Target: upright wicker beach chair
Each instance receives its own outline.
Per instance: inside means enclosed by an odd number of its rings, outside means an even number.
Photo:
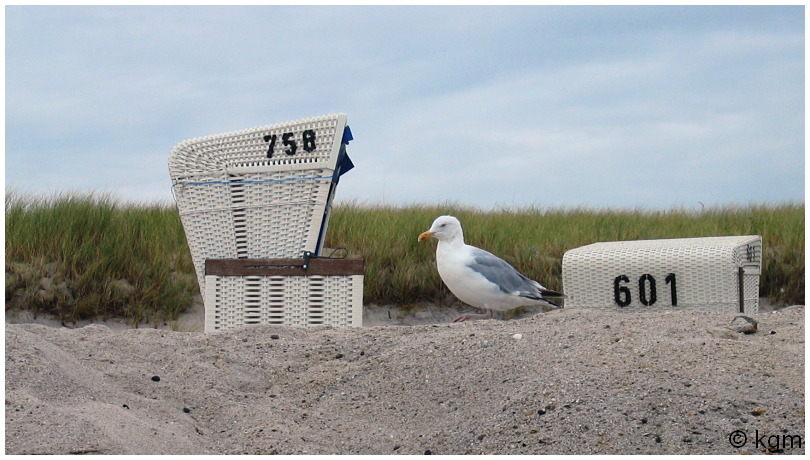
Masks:
[[[341,175],[354,166],[346,153],[346,146],[352,138],[345,114],[334,114],[188,140],[176,145],[169,157],[169,170],[175,198],[192,256],[201,291],[206,301],[206,331],[212,307],[206,294],[206,261],[236,259],[301,259],[319,255],[322,248],[336,186]],[[235,297],[250,297],[245,293],[235,292]],[[241,302],[240,298],[233,304],[238,309]]]

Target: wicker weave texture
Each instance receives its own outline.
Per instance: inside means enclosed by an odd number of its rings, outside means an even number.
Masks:
[[[208,275],[206,279],[205,296],[205,332],[219,331],[251,324],[269,324],[307,327],[321,325],[344,326],[362,326],[363,275],[329,276],[316,275],[302,276],[230,276]]]
[[[337,162],[336,154],[339,149],[347,119],[346,114],[333,114],[260,127],[234,132],[209,136],[188,140],[177,144],[169,161],[170,176],[179,180],[187,177],[191,182],[197,175],[204,175],[213,171],[223,171],[230,173],[249,171],[277,171],[326,168],[334,170]],[[275,140],[273,153],[268,158],[268,152],[273,136]],[[311,141],[306,141],[304,132],[312,131]],[[290,153],[295,142],[294,153]]]
[[[739,312],[740,302],[739,269],[743,267],[743,290],[744,312],[752,313],[758,312],[759,294],[759,280],[762,252],[761,236],[734,236],[612,242],[597,243],[566,251],[562,261],[563,288],[566,295],[565,306],[569,308],[586,308],[622,311],[656,311],[674,309],[694,309],[706,311]]]
[[[176,201],[191,252],[201,291],[205,291],[204,259],[301,257],[304,251],[319,253],[334,194],[334,176],[347,119],[345,114],[335,114],[183,141],[175,147],[169,157],[169,169]]]

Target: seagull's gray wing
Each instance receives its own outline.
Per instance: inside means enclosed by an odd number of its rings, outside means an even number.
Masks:
[[[519,296],[539,300],[544,300],[548,301],[547,297],[564,297],[562,294],[545,288],[539,283],[524,276],[504,260],[482,249],[473,247],[473,262],[468,266],[473,270],[479,273],[489,281],[497,285],[504,293],[511,294],[517,293]]]

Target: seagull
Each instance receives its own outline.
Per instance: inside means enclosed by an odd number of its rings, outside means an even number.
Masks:
[[[550,306],[556,308],[562,308],[548,298],[563,298],[563,294],[547,289],[538,282],[527,278],[502,259],[487,251],[464,243],[461,223],[456,217],[444,215],[436,218],[429,230],[419,234],[418,241],[424,241],[432,237],[437,239],[436,262],[439,274],[445,284],[454,295],[464,302],[475,307],[486,309],[487,314],[466,314],[458,317],[452,322],[460,322],[472,319],[490,319],[493,315],[493,310],[504,311],[523,306]]]

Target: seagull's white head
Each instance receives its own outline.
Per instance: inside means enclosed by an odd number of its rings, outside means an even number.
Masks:
[[[461,225],[459,220],[452,216],[445,215],[437,218],[433,223],[429,230],[424,232],[419,235],[418,240],[423,241],[431,237],[433,237],[440,241],[452,241],[457,239],[463,242],[463,235]]]

